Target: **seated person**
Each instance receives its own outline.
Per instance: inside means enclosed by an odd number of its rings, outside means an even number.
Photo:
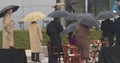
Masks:
[[[69,40],[70,45],[73,45],[77,46],[76,36],[75,36],[74,32],[72,32],[68,33],[69,37],[68,35],[68,42]]]

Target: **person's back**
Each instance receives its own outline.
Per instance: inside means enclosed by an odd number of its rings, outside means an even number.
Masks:
[[[104,41],[108,41],[109,42],[109,46],[112,46],[114,42],[113,37],[114,39],[114,22],[108,19],[107,19],[101,23],[102,36],[103,40]]]
[[[55,21],[51,21],[47,26],[47,30],[46,31],[48,35],[49,33],[53,32],[56,33],[54,32],[59,33],[63,31],[63,30],[62,26],[57,22]]]
[[[116,45],[119,46],[120,46],[120,17],[116,19],[114,25],[115,23],[115,28],[116,40]]]
[[[56,50],[53,52],[60,53],[58,52],[62,51],[62,44],[61,46],[62,40],[60,36],[60,31],[61,33],[63,29],[61,25],[59,25],[61,24],[56,21],[52,21],[47,25],[47,28],[46,32],[50,39],[51,44]],[[50,58],[49,56],[49,63],[57,63],[58,57],[58,55],[54,55]]]

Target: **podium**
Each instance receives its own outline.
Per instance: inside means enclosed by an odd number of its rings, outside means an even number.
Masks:
[[[120,63],[120,47],[102,47],[100,53],[99,54],[99,58],[98,63]]]
[[[24,49],[0,49],[0,63],[27,63],[25,51]]]

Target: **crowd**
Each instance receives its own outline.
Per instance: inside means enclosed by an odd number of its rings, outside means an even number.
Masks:
[[[74,45],[79,48],[77,49],[80,51],[78,51],[81,55],[82,62],[84,62],[88,63],[90,58],[89,57],[90,45],[89,47],[90,40],[89,42],[90,29],[93,27],[88,26],[83,23],[78,23],[80,24],[75,25],[75,29],[68,33],[68,41],[70,45]],[[14,32],[13,27],[14,25],[13,21],[14,22],[11,18],[12,13],[16,11],[19,7],[20,6],[12,6],[8,7],[0,12],[0,16],[2,12],[3,13],[4,13],[0,18],[3,18],[3,48],[12,49],[14,49],[15,48],[14,43],[14,35],[13,30]],[[120,20],[119,22],[120,18],[120,17],[117,18],[113,21],[109,19],[104,19],[106,20],[102,21],[101,25],[101,29],[102,33],[101,41],[106,41],[108,42],[110,47],[113,46],[114,43],[116,43],[116,46],[120,46],[120,32],[119,34],[120,30],[120,24],[119,26]],[[29,31],[30,41],[30,46],[32,51],[31,56],[32,61],[39,62],[40,62],[39,57],[39,55],[42,50],[42,46],[41,42],[43,39],[41,29],[39,25],[36,21],[31,21],[31,25],[30,23],[28,27]],[[47,25],[46,33],[49,37],[50,38],[50,42],[52,45],[53,46],[57,46],[55,53],[56,52],[62,52],[63,50],[62,45],[61,32],[64,30],[61,24],[60,23],[60,18],[56,17],[55,17],[53,21],[50,21]],[[58,55],[53,55],[55,56],[50,57],[54,59],[50,59],[49,57],[49,63],[57,63],[58,59]],[[55,11],[59,10],[62,8],[58,5],[56,5],[52,7],[56,8],[55,9]],[[116,41],[114,41],[114,34],[116,37]],[[73,12],[69,11],[72,13],[74,13],[74,10]]]

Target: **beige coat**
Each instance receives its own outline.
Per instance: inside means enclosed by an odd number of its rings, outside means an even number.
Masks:
[[[5,15],[3,18],[3,48],[9,48],[9,46],[13,46],[14,48],[14,43],[13,30],[14,29],[13,26],[13,22],[9,15]]]
[[[75,30],[76,34],[77,42],[79,50],[82,56],[82,58],[85,58],[83,59],[88,58],[89,58],[89,38],[88,37],[90,32],[88,28],[87,28],[82,25],[78,25],[80,26],[77,26]]]
[[[40,53],[42,50],[42,42],[41,44],[42,39],[43,39],[41,30],[38,24],[36,23],[32,24],[30,24],[28,28],[29,28],[30,42],[31,49],[33,53]]]

